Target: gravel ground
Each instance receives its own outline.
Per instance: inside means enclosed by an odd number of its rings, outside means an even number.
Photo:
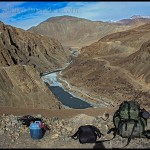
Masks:
[[[101,142],[100,141],[104,140],[108,140],[112,138],[113,134],[107,134],[107,131],[112,127],[113,127],[112,119],[112,115],[109,115],[109,118],[105,118],[105,113],[101,115],[91,116],[84,114],[79,114],[74,116],[70,118],[63,119],[59,119],[57,116],[48,118],[41,115],[36,115],[33,117],[42,117],[43,121],[50,127],[50,132],[46,131],[46,132],[43,138],[39,140],[35,140],[31,138],[30,133],[29,126],[28,128],[16,119],[22,116],[8,115],[4,115],[4,114],[0,116],[0,148],[48,148],[52,149],[59,148],[81,148],[92,149],[117,148],[121,148],[126,145],[127,141],[127,139],[125,138],[121,138],[121,137],[117,135],[114,139],[109,141]],[[99,143],[93,144],[80,144],[78,140],[75,140],[69,137],[72,135],[77,131],[78,127],[82,125],[86,125],[87,124],[93,125],[100,129],[100,131],[105,135],[100,138],[98,138]],[[150,143],[148,139],[142,138],[136,138],[131,140],[130,144],[126,147],[125,146],[126,149],[131,148],[150,148]],[[148,127],[146,128],[149,128],[150,122],[150,118],[148,121]]]

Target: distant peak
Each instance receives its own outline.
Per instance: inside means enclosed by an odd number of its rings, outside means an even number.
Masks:
[[[139,15],[135,15],[129,18],[132,19],[136,19],[141,18],[143,17]]]
[[[82,20],[86,20],[88,19],[80,18],[73,16],[63,15],[65,16],[61,16],[51,17],[49,18],[45,21],[43,22],[49,22],[62,21],[67,21],[65,20],[70,21],[75,21],[76,20],[77,21]],[[90,21],[90,20],[89,19],[89,21]]]
[[[134,19],[145,18],[149,18],[150,20],[150,16],[143,16],[139,15],[135,15],[133,16],[129,19]]]

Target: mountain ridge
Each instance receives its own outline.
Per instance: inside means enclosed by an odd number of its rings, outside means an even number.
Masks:
[[[101,97],[105,97],[111,101],[115,106],[121,102],[125,99],[133,99],[137,96],[137,100],[144,106],[149,106],[150,102],[147,100],[150,95],[149,91],[150,81],[150,74],[149,70],[150,65],[149,60],[149,41],[147,41],[150,37],[150,24],[148,23],[138,27],[125,31],[110,34],[102,38],[96,42],[88,46],[83,47],[80,51],[81,52],[78,57],[74,59],[72,63],[64,71],[62,77],[77,88],[81,88],[79,89],[85,91],[90,95],[93,95],[94,97],[99,98],[99,102],[101,101]],[[136,63],[131,62],[136,59]]]
[[[70,16],[55,16],[57,17],[52,17],[42,22],[38,25],[30,28],[30,29],[27,30],[30,31],[43,35],[45,35],[50,37],[54,37],[57,39],[61,42],[63,46],[75,46],[75,47],[80,45],[80,47],[87,45],[97,40],[102,37],[111,33],[124,30],[130,27],[114,24],[116,23],[111,23],[100,21],[92,21],[87,19]]]

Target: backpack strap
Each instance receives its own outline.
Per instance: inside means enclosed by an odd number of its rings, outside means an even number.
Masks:
[[[134,130],[137,125],[137,122],[139,121],[134,120],[134,125],[132,129],[131,135],[129,137],[127,143],[123,148],[127,146],[130,142],[131,141]]]
[[[111,140],[115,138],[117,134],[117,129],[116,128],[112,128],[106,133],[108,134],[112,132],[113,130],[113,138]]]
[[[130,108],[131,110],[130,102],[126,102],[128,103],[128,117],[129,121],[131,117],[130,114]]]
[[[106,133],[109,134],[112,132],[113,132],[113,138],[111,140],[115,138],[119,130],[119,128],[110,128],[112,129],[108,129],[110,130]]]
[[[125,147],[129,144],[132,138],[133,133],[136,126],[137,126],[137,123],[134,119],[134,126],[133,126],[131,134],[128,138],[127,144],[123,147]],[[129,121],[131,117],[130,114],[130,108],[131,110],[130,102],[127,101],[128,105],[128,119]],[[123,121],[126,122],[125,130],[127,130],[127,120]]]
[[[107,134],[111,134],[109,133],[113,132],[113,138],[111,140],[115,138],[117,134],[119,129],[117,128],[119,127],[115,125],[115,121],[114,118],[118,115],[119,117],[119,110],[117,110],[114,115],[113,120],[113,124],[114,122],[115,127],[108,130]],[[120,124],[121,120],[121,118],[118,123],[118,125]],[[119,109],[120,109],[120,108],[119,107]]]
[[[75,140],[79,139],[79,129],[75,134],[70,137],[73,138]],[[75,138],[76,137],[78,138]]]
[[[95,131],[97,135],[100,139],[101,135],[103,136],[105,135],[101,133],[99,129],[94,126],[90,126],[92,129],[93,127],[94,133]]]
[[[150,139],[150,130],[145,130],[147,131],[143,131],[143,135],[148,139]]]

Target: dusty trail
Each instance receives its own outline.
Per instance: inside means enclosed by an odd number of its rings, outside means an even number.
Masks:
[[[119,71],[125,75],[125,77],[127,77],[129,82],[133,84],[134,86],[139,87],[140,85],[141,90],[146,92],[150,90],[150,85],[145,85],[144,83],[137,81],[139,80],[134,79],[134,78],[131,73],[130,73],[126,70],[118,66],[112,66],[109,61],[100,57],[94,57],[93,59],[100,61],[103,61],[107,64],[103,65],[107,68],[115,69]]]
[[[57,116],[60,119],[70,118],[79,114],[85,114],[91,116],[95,116],[105,113],[103,112],[108,112],[112,114],[113,114],[118,107],[113,107],[109,108],[109,110],[106,108],[95,108],[79,109],[48,109],[50,110],[46,109],[35,109],[25,108],[9,107],[0,107],[0,115],[5,114],[22,115],[26,115],[41,114],[41,115],[49,118]]]

